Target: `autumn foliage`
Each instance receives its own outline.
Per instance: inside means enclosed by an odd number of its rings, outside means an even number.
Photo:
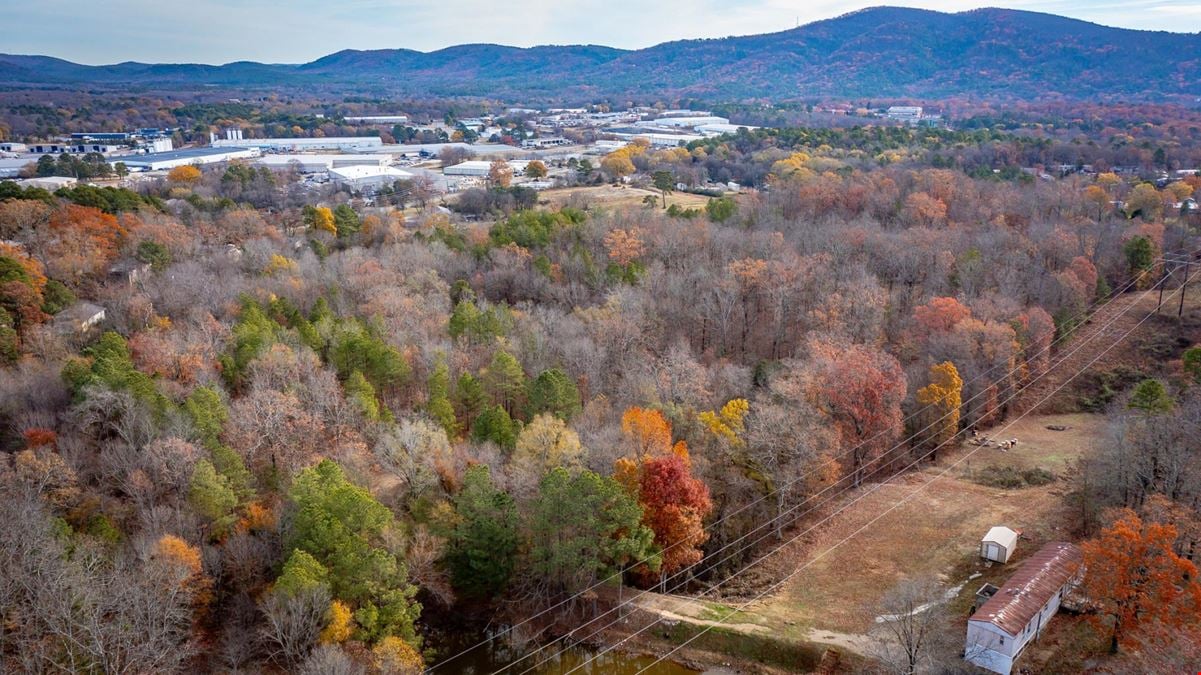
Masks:
[[[686,457],[675,454],[645,458],[636,469],[637,497],[644,511],[643,521],[654,533],[654,542],[661,552],[662,560],[658,574],[643,565],[634,573],[643,584],[648,585],[658,579],[669,576],[700,561],[704,555],[700,547],[709,538],[704,528],[704,519],[712,509],[709,489],[702,481],[692,475],[690,463]]]
[[[830,344],[818,344],[813,347],[821,369],[816,390],[841,438],[841,445],[849,457],[843,460],[844,472],[851,476],[853,486],[858,486],[865,478],[868,471],[893,442],[902,429],[902,415],[900,406],[906,395],[906,382],[899,364],[894,357],[862,345],[854,345],[843,348]]]
[[[87,277],[97,278],[108,271],[128,233],[115,216],[103,212],[95,208],[68,204],[54,212],[50,219],[50,229],[53,237],[49,243],[46,258],[47,268],[53,277],[66,281],[78,282]]]
[[[672,436],[671,425],[659,410],[634,406],[626,410],[621,419],[621,426],[624,436],[633,447],[633,453],[636,457],[645,456],[657,456],[670,452]]]
[[[950,441],[958,431],[963,382],[952,362],[948,361],[931,366],[929,371],[930,383],[916,391],[916,401],[927,409],[924,434],[926,442],[935,448]]]
[[[1201,608],[1201,587],[1198,583],[1196,567],[1192,562],[1176,554],[1172,548],[1178,533],[1174,525],[1145,522],[1132,510],[1121,510],[1111,525],[1096,538],[1082,544],[1086,569],[1085,588],[1088,596],[1099,610],[1094,617],[1097,629],[1110,631],[1113,650],[1135,644],[1142,630],[1152,624],[1170,627],[1194,624]]]

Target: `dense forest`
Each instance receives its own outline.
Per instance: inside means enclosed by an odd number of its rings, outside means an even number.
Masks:
[[[129,188],[82,186],[53,193],[0,183],[0,508],[6,526],[0,533],[0,654],[6,670],[35,672],[256,671],[416,673],[445,656],[429,635],[456,613],[510,622],[546,609],[538,629],[591,612],[588,592],[603,583],[681,591],[718,580],[748,562],[756,548],[736,543],[805,524],[807,499],[882,480],[1011,415],[1013,393],[1051,368],[1053,354],[1099,301],[1180,281],[1164,256],[1197,255],[1199,214],[1187,206],[1201,179],[1157,177],[1201,158],[1195,127],[1171,125],[1150,142],[1095,132],[1085,140],[1033,136],[1010,130],[788,129],[733,135],[665,151],[634,143],[576,172],[578,183],[663,182],[645,206],[605,207],[581,198],[558,208],[499,187],[460,197],[479,204],[471,218],[407,198],[411,185],[376,203],[334,187],[303,191],[293,175],[242,165],[182,170]],[[1122,657],[1149,673],[1186,662],[1179,653],[1136,645],[1198,642],[1196,559],[1201,488],[1197,434],[1201,350],[1184,351],[1181,371],[1126,384],[1095,405],[1111,412],[1113,441],[1078,475],[1082,534],[1136,543],[1155,560],[1153,586],[1133,587],[1100,610]],[[749,188],[690,209],[673,203],[674,184],[701,185],[713,179]],[[1129,585],[1128,568],[1095,554],[1099,583]],[[1095,167],[1094,173],[1049,171],[1058,164]],[[103,308],[100,326],[81,326]]]

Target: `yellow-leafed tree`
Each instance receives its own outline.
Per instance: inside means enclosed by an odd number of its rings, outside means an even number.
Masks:
[[[320,634],[319,638],[322,643],[341,643],[350,638],[354,630],[353,614],[350,608],[339,600],[332,600],[326,613],[326,625]]]
[[[168,173],[167,177],[170,182],[176,183],[193,184],[199,180],[202,176],[202,172],[197,167],[190,165],[185,165],[171,169]]]
[[[726,440],[733,445],[742,445],[743,441],[741,437],[744,430],[744,420],[749,410],[748,400],[739,398],[730,400],[718,411],[707,411],[699,414],[698,419],[713,435]]]
[[[375,667],[384,675],[417,675],[424,670],[424,662],[420,653],[405,641],[396,637],[385,637],[373,648],[372,653]]]
[[[916,401],[927,408],[923,416],[924,439],[926,443],[935,448],[953,439],[958,430],[963,383],[954,364],[949,361],[931,366],[929,371],[930,383],[916,392]],[[936,452],[931,456],[936,459]]]
[[[331,208],[320,206],[314,209],[312,213],[312,226],[316,229],[326,231],[335,235],[337,234],[337,228],[335,219]]]

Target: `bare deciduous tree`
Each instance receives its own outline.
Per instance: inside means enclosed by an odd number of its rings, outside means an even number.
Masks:
[[[295,666],[303,661],[312,650],[325,623],[325,616],[330,600],[329,591],[323,588],[317,588],[290,595],[281,593],[269,593],[261,605],[265,620],[261,633],[265,649],[271,659],[284,665]]]

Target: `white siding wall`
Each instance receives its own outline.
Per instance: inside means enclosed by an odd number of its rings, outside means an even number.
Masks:
[[[1061,596],[1070,590],[1070,583],[1052,597],[1031,620],[1029,624],[1017,635],[1009,635],[993,623],[982,620],[969,620],[965,645],[965,659],[977,665],[1002,675],[1009,675],[1014,661],[1025,647],[1042,632],[1061,604]]]

